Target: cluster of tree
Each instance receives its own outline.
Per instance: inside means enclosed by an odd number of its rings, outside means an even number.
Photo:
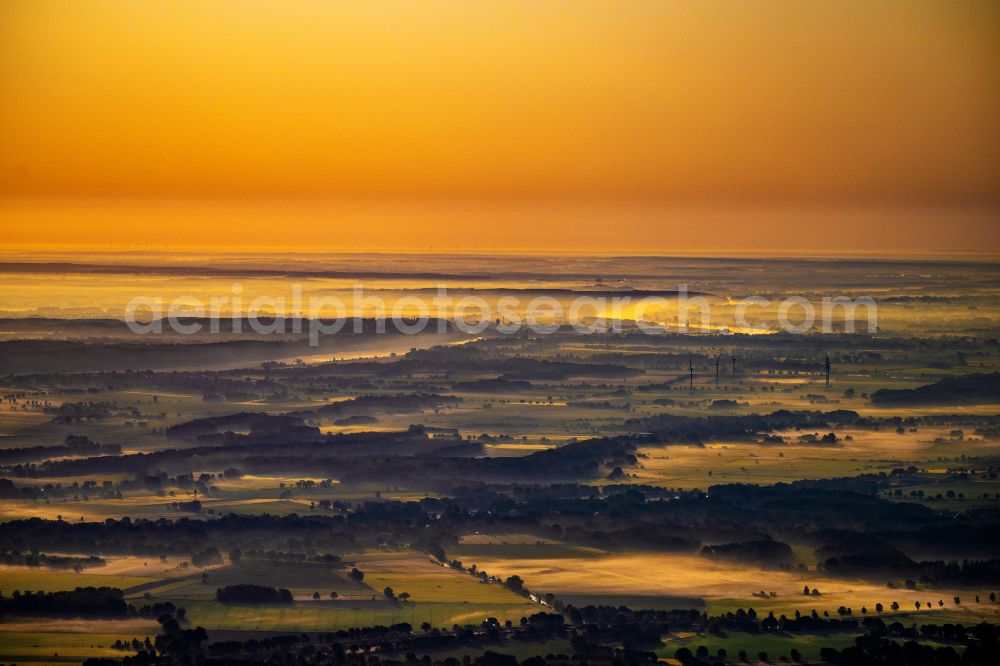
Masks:
[[[812,445],[821,446],[836,446],[840,444],[839,439],[835,433],[831,432],[821,435],[817,433],[808,433],[800,435],[796,438],[796,444],[806,446]]]
[[[292,593],[287,589],[251,584],[237,584],[235,585],[228,585],[217,589],[215,599],[222,603],[243,603],[254,604],[258,603],[287,604],[293,603]]]
[[[498,652],[483,663],[467,659],[465,664],[550,666],[583,662],[627,666],[656,662],[656,656],[647,650],[662,646],[661,635],[679,631],[705,632],[719,636],[728,632],[826,635],[864,631],[852,647],[841,650],[822,648],[823,660],[834,663],[909,664],[996,664],[1000,626],[983,623],[971,628],[953,624],[909,626],[869,616],[862,619],[821,617],[816,613],[776,618],[772,612],[761,620],[753,609],[709,617],[695,610],[633,610],[623,606],[566,606],[561,614],[541,612],[504,625],[491,617],[478,625],[456,626],[445,632],[425,623],[417,634],[408,623],[344,630],[315,636],[296,634],[244,641],[230,640],[215,642],[206,649],[200,647],[207,637],[202,629],[182,630],[176,617],[180,609],[162,608],[165,613],[159,620],[164,630],[152,647],[147,642],[130,646],[139,653],[122,661],[126,664],[181,664],[197,657],[197,662],[216,666],[257,663],[278,658],[308,665],[335,664],[356,666],[397,665],[394,655],[407,655],[404,662],[415,663],[417,653],[429,651],[449,651],[511,640],[539,640],[569,636],[573,655],[538,656],[522,662]],[[674,657],[685,664],[713,663],[706,650],[699,647],[695,652],[683,647]],[[927,647],[915,642],[920,639],[951,643],[956,647]],[[242,593],[259,603],[260,596],[280,593],[272,588],[264,594],[256,590]],[[447,660],[437,666],[459,666],[459,661]],[[380,655],[377,663],[364,657],[376,652]],[[89,666],[101,666],[112,662],[92,660]],[[801,655],[792,650],[791,661],[801,661]],[[715,660],[728,661],[728,656],[720,651]],[[747,662],[750,656],[740,652],[739,659]],[[891,639],[907,639],[902,646]],[[423,663],[436,663],[426,656]]]
[[[1000,392],[1000,372],[970,374],[945,378],[933,383],[912,389],[879,389],[872,394],[871,400],[873,404],[883,406],[899,406],[941,404],[965,404],[983,402],[994,403]]]
[[[34,518],[0,523],[0,542],[23,551],[42,546],[63,552],[81,552],[106,554],[167,555],[187,556],[210,547],[226,549],[245,547],[268,550],[279,544],[286,547],[296,544],[304,550],[306,541],[314,548],[338,552],[356,552],[360,545],[351,533],[351,526],[341,516],[258,516],[229,514],[216,519],[181,518],[176,520],[160,519],[109,519],[98,523],[55,521]],[[357,521],[359,528],[367,522],[363,512]],[[381,526],[386,524],[380,520],[371,520]]]
[[[82,557],[44,554],[34,550],[28,552],[0,550],[0,564],[11,566],[43,567],[54,569],[71,569],[78,572],[84,569],[104,566],[108,563],[102,558],[94,556]]]
[[[333,424],[340,426],[350,426],[371,425],[379,423],[379,418],[375,416],[356,414],[333,419]]]
[[[179,620],[184,620],[186,617],[186,609],[182,607],[177,607],[170,601],[156,602],[150,604],[145,604],[138,608],[138,613],[140,617],[149,618],[159,618],[165,615],[175,616]]]
[[[823,661],[836,664],[880,664],[906,666],[917,664],[932,666],[985,665],[1000,663],[1000,626],[988,623],[983,623],[967,628],[957,625],[922,625],[919,634],[896,623],[888,626],[878,618],[866,618],[864,625],[868,631],[855,639],[855,645],[838,650],[830,647],[822,648],[820,654]],[[951,645],[937,646],[921,643],[913,639],[922,638],[955,642],[956,648]],[[908,638],[902,644],[892,638]],[[955,649],[963,645],[965,650]]]
[[[255,398],[263,397],[283,387],[267,380],[247,380],[244,375],[223,371],[178,371],[123,370],[95,372],[75,372],[71,374],[35,374],[19,378],[13,378],[14,382],[37,382],[41,385],[58,387],[61,392],[84,391],[94,394],[140,389],[144,391],[155,390],[171,393],[218,395],[230,400],[251,401]],[[153,404],[159,403],[159,397],[155,395],[150,399]]]
[[[78,587],[70,591],[43,592],[15,591],[10,597],[0,596],[0,615],[98,616],[102,617],[125,616],[131,611],[120,589],[107,587]]]
[[[620,364],[546,359],[498,354],[469,346],[412,350],[404,357],[391,363],[358,362],[339,364],[338,372],[348,375],[369,374],[380,378],[416,375],[435,375],[446,377],[457,374],[468,375],[489,375],[511,381],[560,381],[575,377],[627,377],[642,374],[641,369]],[[292,370],[289,374],[302,375]]]
[[[150,453],[138,453],[112,457],[97,457],[48,461],[42,464],[23,464],[10,467],[10,475],[21,477],[52,476],[79,476],[121,473],[141,476],[154,474],[165,468],[226,469],[236,467],[246,473],[260,473],[267,467],[272,472],[295,474],[324,470],[332,476],[384,480],[387,472],[400,480],[412,474],[415,464],[423,467],[418,476],[431,479],[475,478],[492,474],[517,475],[519,463],[491,464],[496,459],[471,457],[482,453],[481,445],[456,439],[433,437],[419,430],[390,433],[322,434],[313,426],[302,426],[275,433],[238,434],[230,432],[199,437],[200,446],[166,449]],[[409,457],[429,454],[441,457],[415,462]],[[519,458],[508,458],[499,460],[515,461]]]
[[[144,650],[151,651],[155,650],[153,643],[147,635],[143,641],[133,637],[131,640],[127,639],[117,639],[109,646],[113,649],[126,652],[128,651],[139,652]]]
[[[455,382],[452,385],[452,390],[457,392],[480,393],[494,393],[507,394],[525,392],[531,389],[531,383],[524,380],[513,380],[496,377],[492,378]]]
[[[829,429],[846,425],[857,425],[863,420],[856,412],[848,410],[836,410],[827,412],[778,410],[770,414],[756,415],[736,415],[697,417],[663,414],[629,419],[624,422],[624,427],[632,431],[652,432],[661,443],[700,443],[718,439],[754,441],[775,431]]]
[[[567,406],[572,408],[593,409],[630,411],[632,406],[629,402],[621,403],[615,403],[608,401],[603,401],[590,400],[586,401],[568,401]]]
[[[365,415],[370,416],[382,413],[398,413],[417,412],[427,409],[433,409],[460,404],[462,399],[456,396],[420,392],[411,394],[365,395],[346,400],[329,403],[314,409],[291,412],[290,416],[302,418],[323,418]]]
[[[483,451],[479,443],[431,437],[420,430],[398,433],[327,434],[321,442],[276,442],[272,437],[248,447],[244,441],[249,435],[228,434],[223,436],[227,443],[219,446],[201,446],[127,455],[112,459],[88,459],[51,462],[41,466],[12,468],[14,474],[27,476],[92,474],[99,470],[139,474],[153,469],[197,464],[201,468],[212,465],[222,468],[234,465],[245,473],[327,474],[343,481],[375,480],[419,483],[425,486],[462,480],[585,479],[603,475],[605,468],[635,465],[635,446],[652,440],[648,438],[622,437],[587,440],[519,457],[470,457]]]
[[[53,420],[58,423],[81,423],[87,421],[103,420],[111,417],[113,413],[119,411],[113,403],[101,401],[86,401],[84,402],[64,402],[56,406],[49,406],[42,408],[45,414],[53,416]]]
[[[982,584],[991,585],[1000,584],[1000,559],[994,558],[982,560],[952,560],[914,561],[895,548],[874,541],[872,546],[823,560],[818,566],[831,575],[845,577],[914,579],[928,585],[957,585],[962,586]]]
[[[198,663],[215,666],[293,661],[302,664],[349,664],[353,666],[412,664],[418,661],[416,655],[422,652],[496,646],[498,641],[539,641],[568,635],[569,629],[562,615],[541,612],[521,619],[517,625],[509,621],[503,625],[492,617],[477,625],[455,626],[448,632],[425,623],[417,634],[409,623],[344,630],[311,636],[307,634],[288,634],[257,639],[217,641],[200,650],[181,649],[167,642],[169,622],[162,621],[166,636],[158,636],[156,643],[138,642],[122,645],[137,650],[137,655],[120,660],[94,659],[87,662],[88,666],[109,666],[113,663],[170,665],[188,663],[195,657]],[[628,647],[617,647],[599,640],[600,628],[595,625],[588,628],[591,632],[573,636],[571,640],[574,656],[550,655],[528,659],[522,662],[511,656],[488,650],[476,660],[466,656],[461,662],[453,658],[437,662],[439,666],[517,666],[520,662],[532,666],[579,664],[583,658],[589,663],[627,666],[656,662],[655,655]],[[206,640],[203,630],[197,629],[199,642]],[[429,657],[423,657],[423,663],[434,664]],[[181,636],[190,632],[179,632],[174,628],[174,635]],[[368,654],[377,654],[378,658],[368,659]]]
[[[229,551],[228,556],[231,562],[237,563],[243,560],[268,561],[294,563],[312,563],[336,566],[341,564],[341,557],[332,553],[318,554],[308,554],[304,552],[296,552],[269,550],[244,550],[237,548]]]
[[[922,583],[932,585],[949,585],[1000,584],[1000,559],[996,558],[973,561],[968,560],[956,561],[922,561],[918,563],[918,580]]]
[[[179,511],[191,513],[201,513],[203,506],[199,500],[190,500],[188,501],[184,501],[174,502],[170,504],[170,508],[175,509]]]
[[[736,562],[764,567],[773,567],[791,564],[794,558],[792,549],[788,544],[768,538],[759,540],[704,546],[700,552],[701,556],[716,559]]]
[[[606,549],[634,549],[653,550],[664,552],[693,553],[699,549],[701,543],[691,530],[682,526],[635,520],[631,525],[616,530],[607,525],[603,530],[585,526],[568,526],[563,532],[564,538],[575,543]]]
[[[959,549],[995,553],[1000,541],[1000,522],[992,511],[967,512],[958,518],[912,503],[891,502],[875,494],[836,489],[835,484],[800,482],[762,487],[736,484],[713,486],[710,493],[612,485],[602,490],[573,483],[548,485],[480,486],[464,482],[457,497],[429,497],[416,502],[381,501],[342,505],[337,513],[278,516],[229,515],[207,520],[108,520],[101,523],[70,522],[35,519],[0,522],[0,541],[22,552],[43,548],[62,552],[189,556],[215,547],[206,563],[220,561],[216,554],[238,548],[243,551],[297,552],[308,558],[324,552],[333,555],[380,543],[415,544],[432,553],[472,531],[519,531],[607,549],[636,548],[693,552],[700,547],[701,534],[711,534],[712,541],[733,544],[708,549],[705,554],[751,559],[761,556],[770,564],[788,562],[788,551],[768,541],[770,532],[797,533],[816,544],[826,568],[836,574],[938,580],[948,576],[988,582],[996,564],[955,566],[914,563],[901,554],[905,550]],[[515,460],[548,460],[547,467],[559,467],[560,455],[604,460],[635,455],[631,440],[587,440]]]
[[[121,453],[121,447],[115,444],[109,445],[104,445],[91,441],[88,437],[77,435],[67,435],[61,445],[40,446],[0,449],[0,465],[5,465],[52,458],[74,456],[90,456],[117,455]]]
[[[404,604],[410,599],[411,595],[405,591],[398,594],[394,591],[392,587],[386,586],[383,591],[383,596],[391,603],[399,605]]]
[[[709,405],[709,409],[714,410],[732,410],[742,405],[741,403],[735,400],[729,399],[715,399]]]
[[[218,489],[212,484],[217,478],[238,478],[239,474],[237,470],[231,468],[221,473],[201,473],[196,477],[192,472],[182,473],[172,477],[163,471],[138,475],[133,478],[114,481],[106,479],[99,481],[95,480],[75,481],[66,484],[56,483],[17,486],[8,479],[0,479],[0,498],[8,499],[36,499],[40,500],[68,498],[87,501],[92,497],[104,499],[122,499],[127,494],[133,492],[147,493],[152,492],[160,496],[175,496],[177,492],[195,491],[204,495],[211,495]],[[20,466],[13,469],[18,476],[31,476],[31,470],[39,468],[36,466]],[[108,458],[95,459],[100,460],[111,463]]]
[[[906,578],[914,571],[915,563],[902,552],[879,538],[851,530],[827,530],[812,534],[813,540],[821,543],[815,552],[820,561],[818,567],[832,575],[846,577],[868,577],[883,578],[901,575]]]
[[[223,558],[217,547],[211,546],[192,554],[190,560],[193,565],[197,567],[206,567],[223,563]]]
[[[75,481],[70,484],[51,483],[19,486],[9,479],[0,478],[0,499],[40,500],[44,501],[67,498],[78,500],[88,501],[91,497],[97,497],[101,499],[123,499],[122,488],[124,484],[106,480],[100,483],[91,479],[83,482]]]
[[[302,418],[286,415],[272,415],[262,412],[241,412],[233,414],[196,419],[167,427],[165,433],[168,439],[175,440],[188,440],[193,441],[205,435],[212,435],[222,432],[247,430],[245,431],[270,433],[281,432],[291,427],[304,425]]]

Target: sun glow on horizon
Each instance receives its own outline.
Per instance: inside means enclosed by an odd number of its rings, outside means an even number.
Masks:
[[[652,252],[996,252],[1000,222],[1000,5],[990,2],[722,2],[473,2],[213,2],[13,0],[0,8],[0,244],[306,247],[369,250]]]

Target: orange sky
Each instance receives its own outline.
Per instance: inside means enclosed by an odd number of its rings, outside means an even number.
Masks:
[[[842,237],[843,250],[1000,250],[1000,3],[927,1],[565,2],[370,0],[366,2],[154,1],[62,2],[7,0],[0,13],[0,242],[288,245],[365,248],[394,247],[624,249],[664,251],[713,247],[720,234],[734,250],[815,250],[820,237]]]

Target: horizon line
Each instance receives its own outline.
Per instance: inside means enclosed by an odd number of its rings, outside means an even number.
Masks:
[[[589,248],[506,247],[488,248],[471,246],[442,248],[411,246],[382,246],[360,247],[303,245],[246,245],[119,243],[62,244],[58,243],[7,243],[0,240],[0,266],[11,263],[58,263],[50,260],[13,262],[2,256],[5,251],[26,250],[46,250],[68,255],[90,252],[105,253],[126,249],[135,252],[170,254],[216,254],[222,256],[245,254],[255,255],[298,254],[365,255],[399,254],[433,256],[488,256],[495,255],[533,257],[557,256],[619,258],[706,259],[760,260],[781,259],[812,261],[835,260],[882,261],[887,263],[911,260],[934,260],[960,263],[977,261],[1000,262],[1000,250],[938,250],[934,251],[854,250],[847,249],[827,251],[801,248],[782,250],[711,251],[707,248],[678,248],[644,251],[627,247],[598,250]]]

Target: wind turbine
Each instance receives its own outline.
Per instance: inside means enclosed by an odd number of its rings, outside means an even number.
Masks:
[[[694,370],[693,366],[692,357],[689,353],[689,390],[693,392],[693,374]]]
[[[719,388],[720,376],[720,363],[722,354],[720,352],[717,357],[715,364],[716,370],[716,387]]]
[[[732,373],[735,380],[736,370],[736,357],[733,355],[731,355],[732,369]]]
[[[830,388],[830,383],[831,365],[828,353],[825,356],[825,363],[824,368],[825,372],[826,388]]]

